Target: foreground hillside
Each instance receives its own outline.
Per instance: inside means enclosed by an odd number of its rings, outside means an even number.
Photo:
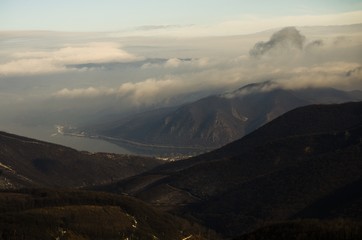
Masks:
[[[27,138],[3,132],[0,132],[0,189],[27,187],[78,187],[103,184],[122,179],[143,172],[163,163],[162,161],[152,158],[141,157],[103,153],[98,153],[80,152],[73,149],[54,144],[49,143]]]
[[[360,221],[362,217],[362,184],[361,180],[362,166],[362,102],[333,105],[315,105],[299,108],[287,113],[241,139],[215,151],[190,159],[164,165],[141,175],[129,178],[118,183],[102,187],[99,189],[114,192],[126,192],[158,207],[199,221],[226,236],[237,236],[270,223],[301,218],[325,218],[329,219],[342,218]]]
[[[313,219],[311,220],[297,220],[272,224],[268,226],[263,227],[251,233],[246,234],[234,240],[289,240],[293,239],[304,240],[349,240],[360,239],[362,235],[362,221],[355,221],[339,219],[333,220],[324,220],[324,221]]]
[[[155,210],[138,200],[125,196],[74,190],[24,190],[20,191],[14,191],[0,192],[0,240],[14,240],[25,239],[29,240],[64,239],[73,240],[96,239],[155,239],[166,240],[173,239],[177,240],[186,239],[194,240],[211,239],[216,239],[212,232],[208,231],[196,224],[160,211]]]

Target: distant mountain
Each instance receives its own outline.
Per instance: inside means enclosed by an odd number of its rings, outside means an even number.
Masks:
[[[116,121],[110,121],[106,124],[87,128],[85,132],[102,136],[115,143],[125,142],[153,147],[168,147],[208,149],[215,149],[235,140],[254,130],[284,113],[294,108],[310,104],[331,103],[339,103],[351,101],[362,100],[362,91],[349,92],[328,88],[312,88],[293,90],[284,89],[274,82],[268,81],[261,83],[247,85],[235,91],[219,95],[210,96],[176,108],[163,109],[139,114]]]
[[[158,207],[199,221],[228,237],[234,237],[255,229],[272,223],[302,218],[318,218],[322,219],[343,218],[362,220],[362,112],[362,102],[334,105],[315,105],[298,108],[279,117],[244,137],[219,149],[200,156],[163,165],[143,174],[123,180],[118,183],[99,187],[98,190],[126,193],[137,197]]]
[[[73,149],[54,144],[27,138],[3,132],[0,132],[0,189],[31,187],[78,187],[102,184],[122,179],[137,174],[150,169],[165,162],[152,158],[104,153],[98,153],[80,152]]]

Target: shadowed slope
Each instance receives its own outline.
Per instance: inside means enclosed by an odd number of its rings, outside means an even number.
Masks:
[[[70,148],[58,145],[19,136],[3,132],[0,132],[0,168],[1,172],[0,179],[0,188],[12,188],[34,186],[42,186],[77,187],[108,183],[114,181],[119,180],[143,172],[163,163],[162,161],[151,158],[103,153],[98,153],[80,152]]]
[[[194,218],[228,236],[236,236],[269,222],[285,220],[307,213],[306,217],[322,217],[321,213],[312,209],[318,201],[331,202],[337,195],[343,198],[339,190],[352,185],[352,192],[362,188],[360,181],[362,169],[362,102],[336,105],[315,105],[299,108],[289,112],[241,139],[212,152],[193,158],[163,165],[151,171],[102,188],[104,190],[119,192],[127,192],[156,206]],[[361,208],[360,194],[355,194],[339,211],[336,216],[357,217],[351,213]],[[336,211],[336,204],[332,205],[326,212]]]

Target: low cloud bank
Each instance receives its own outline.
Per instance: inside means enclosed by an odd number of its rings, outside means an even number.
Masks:
[[[119,44],[111,42],[94,42],[92,43],[65,46],[61,48],[47,51],[34,51],[30,50],[21,52],[12,53],[11,60],[0,64],[0,75],[18,75],[39,74],[56,73],[76,70],[67,66],[74,64],[96,63],[117,62],[130,62],[142,59],[121,49],[120,48]]]
[[[89,87],[82,89],[71,89],[65,88],[55,93],[55,96],[64,98],[112,96],[118,99],[122,99],[136,105],[151,105],[159,103],[164,99],[194,91],[194,92],[215,89],[224,90],[238,88],[245,84],[272,80],[281,86],[287,88],[328,87],[333,87],[345,89],[362,89],[362,76],[361,72],[362,60],[360,55],[361,43],[359,39],[338,36],[332,39],[309,39],[294,27],[287,27],[272,34],[269,40],[257,42],[250,50],[249,54],[232,59],[214,59],[208,58],[190,59],[172,58],[159,63],[145,63],[141,68],[145,70],[150,69],[168,73],[166,76],[148,79],[136,82],[127,82],[112,88],[98,87],[100,88]]]

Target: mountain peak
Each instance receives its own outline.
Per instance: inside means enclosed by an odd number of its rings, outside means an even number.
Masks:
[[[268,80],[263,82],[257,83],[251,83],[244,86],[234,91],[225,93],[220,96],[226,98],[231,98],[242,97],[249,94],[265,92],[271,91],[278,88],[281,88],[280,84],[272,80]]]

